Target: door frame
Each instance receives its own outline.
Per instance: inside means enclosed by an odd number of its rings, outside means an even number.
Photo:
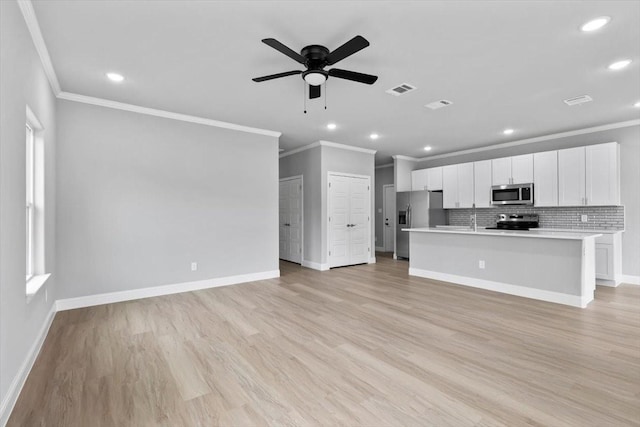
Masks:
[[[369,206],[368,213],[369,230],[367,234],[367,244],[369,253],[368,258],[368,263],[375,263],[375,247],[373,253],[371,250],[372,232],[371,228],[372,220],[371,222],[373,206],[375,202],[372,196],[373,189],[371,184],[372,178],[370,175],[364,175],[329,171],[327,174],[326,201],[327,199],[326,220],[326,264],[330,269],[331,267],[329,251],[330,251],[331,233],[330,223],[329,219],[332,206],[329,194],[330,176],[340,176],[354,178],[366,179],[369,190]]]
[[[296,175],[278,179],[279,183],[284,181],[288,181],[300,178],[301,191],[300,195],[301,203],[301,214],[300,225],[301,233],[300,231],[301,241],[301,261],[300,265],[304,265],[304,175]],[[279,219],[279,214],[278,217],[278,232],[280,228]],[[280,261],[280,254],[277,255]]]
[[[395,188],[395,184],[384,184],[383,187],[383,193],[382,191],[383,199],[383,248],[386,253],[387,251],[387,243],[385,238],[386,234],[384,224],[384,218],[388,217],[386,210],[387,210],[386,199],[386,189],[390,187]],[[392,230],[393,241],[391,245],[391,252],[395,252],[395,220],[396,212],[392,212],[392,217],[393,221]],[[395,190],[394,195],[395,197]]]

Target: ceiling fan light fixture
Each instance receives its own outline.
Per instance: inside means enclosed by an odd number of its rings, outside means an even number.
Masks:
[[[319,86],[323,84],[324,84],[327,79],[326,75],[324,73],[317,71],[310,71],[306,73],[304,73],[304,79],[309,85],[314,86]]]

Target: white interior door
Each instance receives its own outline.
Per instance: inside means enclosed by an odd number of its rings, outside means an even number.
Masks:
[[[349,178],[344,176],[335,176],[329,175],[329,204],[330,208],[329,213],[329,261],[330,267],[349,265],[349,257],[350,253],[349,242],[349,231],[350,226],[349,217],[349,197],[350,185]]]
[[[369,258],[369,247],[368,243],[371,230],[369,224],[370,210],[368,194],[369,193],[368,180],[360,178],[350,178],[349,211],[350,225],[349,232],[349,251],[350,253],[349,264],[356,264],[367,263]]]
[[[280,258],[284,260],[298,263],[302,263],[302,234],[303,230],[302,203],[302,177],[280,180],[279,191],[279,250]]]
[[[395,187],[392,185],[385,185],[383,193],[383,231],[383,243],[385,252],[394,252],[395,227],[395,217],[396,213],[395,204]]]
[[[334,267],[364,263],[369,261],[371,228],[370,217],[370,191],[369,178],[329,174],[328,179],[329,185],[328,194],[329,260],[329,266]]]
[[[280,181],[279,186],[279,256],[281,259],[288,260],[290,250],[289,247],[289,229],[287,226],[289,216],[288,189],[288,181]]]
[[[302,178],[296,178],[289,181],[289,207],[288,211],[289,215],[289,224],[288,228],[289,240],[289,261],[300,263],[302,262]]]

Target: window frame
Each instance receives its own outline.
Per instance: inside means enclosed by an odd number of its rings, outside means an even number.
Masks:
[[[25,270],[26,282],[25,291],[28,304],[42,288],[52,274],[44,272],[46,268],[45,239],[45,215],[46,211],[45,200],[45,155],[45,136],[44,127],[30,108],[26,105],[25,136],[25,200],[26,207],[25,242]],[[45,300],[48,295],[45,291]]]
[[[26,151],[25,155],[26,167],[26,236],[26,282],[35,276],[35,245],[36,247],[35,222],[36,209],[35,202],[35,189],[36,183],[35,170],[36,166],[35,157],[36,152],[35,141],[35,135],[36,131],[28,119],[26,125]]]

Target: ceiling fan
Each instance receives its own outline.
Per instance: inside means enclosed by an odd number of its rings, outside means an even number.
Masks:
[[[377,80],[377,76],[335,68],[324,70],[325,66],[331,66],[344,59],[369,46],[369,42],[364,37],[357,35],[333,51],[321,45],[310,45],[303,48],[299,54],[275,39],[271,38],[263,39],[262,42],[275,49],[306,67],[306,71],[295,70],[251,79],[256,82],[260,82],[300,74],[309,86],[309,99],[319,98],[321,94],[321,86],[330,76],[371,85]]]

